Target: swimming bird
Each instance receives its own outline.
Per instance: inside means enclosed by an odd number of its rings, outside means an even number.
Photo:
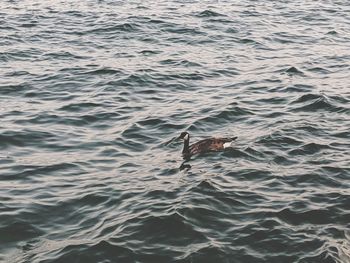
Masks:
[[[233,141],[237,139],[237,137],[225,138],[210,138],[201,140],[189,146],[190,136],[188,132],[182,132],[178,138],[178,139],[182,139],[184,140],[184,144],[182,154],[185,159],[189,159],[192,155],[204,153],[209,152],[221,151],[232,146]]]

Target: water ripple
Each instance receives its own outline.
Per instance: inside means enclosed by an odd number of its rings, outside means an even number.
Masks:
[[[0,261],[9,263],[40,262],[338,262],[350,262],[349,205],[350,201],[349,138],[350,93],[348,84],[350,27],[348,1],[327,2],[255,1],[232,2],[228,1],[114,1],[110,0],[75,2],[65,0],[41,1],[23,0],[19,8],[17,1],[2,1],[0,13],[0,121]],[[193,142],[213,136],[239,136],[234,147],[221,152],[203,154],[186,161],[181,157],[182,142],[175,139],[185,130],[189,131]]]

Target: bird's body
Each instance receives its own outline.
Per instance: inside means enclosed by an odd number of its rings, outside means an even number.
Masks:
[[[183,149],[182,154],[184,158],[189,158],[193,155],[209,152],[223,151],[223,150],[232,146],[233,141],[237,139],[237,137],[227,138],[210,138],[201,140],[191,145],[189,143],[190,137],[188,133],[186,132],[182,132],[179,138],[184,140],[184,145]]]

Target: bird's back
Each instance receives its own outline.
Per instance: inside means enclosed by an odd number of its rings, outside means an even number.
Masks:
[[[197,154],[214,151],[221,151],[226,148],[224,144],[229,143],[230,143],[238,137],[234,137],[232,138],[210,138],[199,141],[191,145],[189,150],[191,155]]]

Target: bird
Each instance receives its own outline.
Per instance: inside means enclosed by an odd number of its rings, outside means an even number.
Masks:
[[[185,131],[181,133],[178,139],[182,139],[184,142],[184,144],[182,152],[184,159],[188,159],[192,156],[198,154],[209,152],[212,152],[223,151],[224,149],[232,147],[233,141],[234,141],[238,138],[237,137],[223,138],[209,138],[201,140],[191,145],[189,144],[190,138],[190,137],[189,133]]]

